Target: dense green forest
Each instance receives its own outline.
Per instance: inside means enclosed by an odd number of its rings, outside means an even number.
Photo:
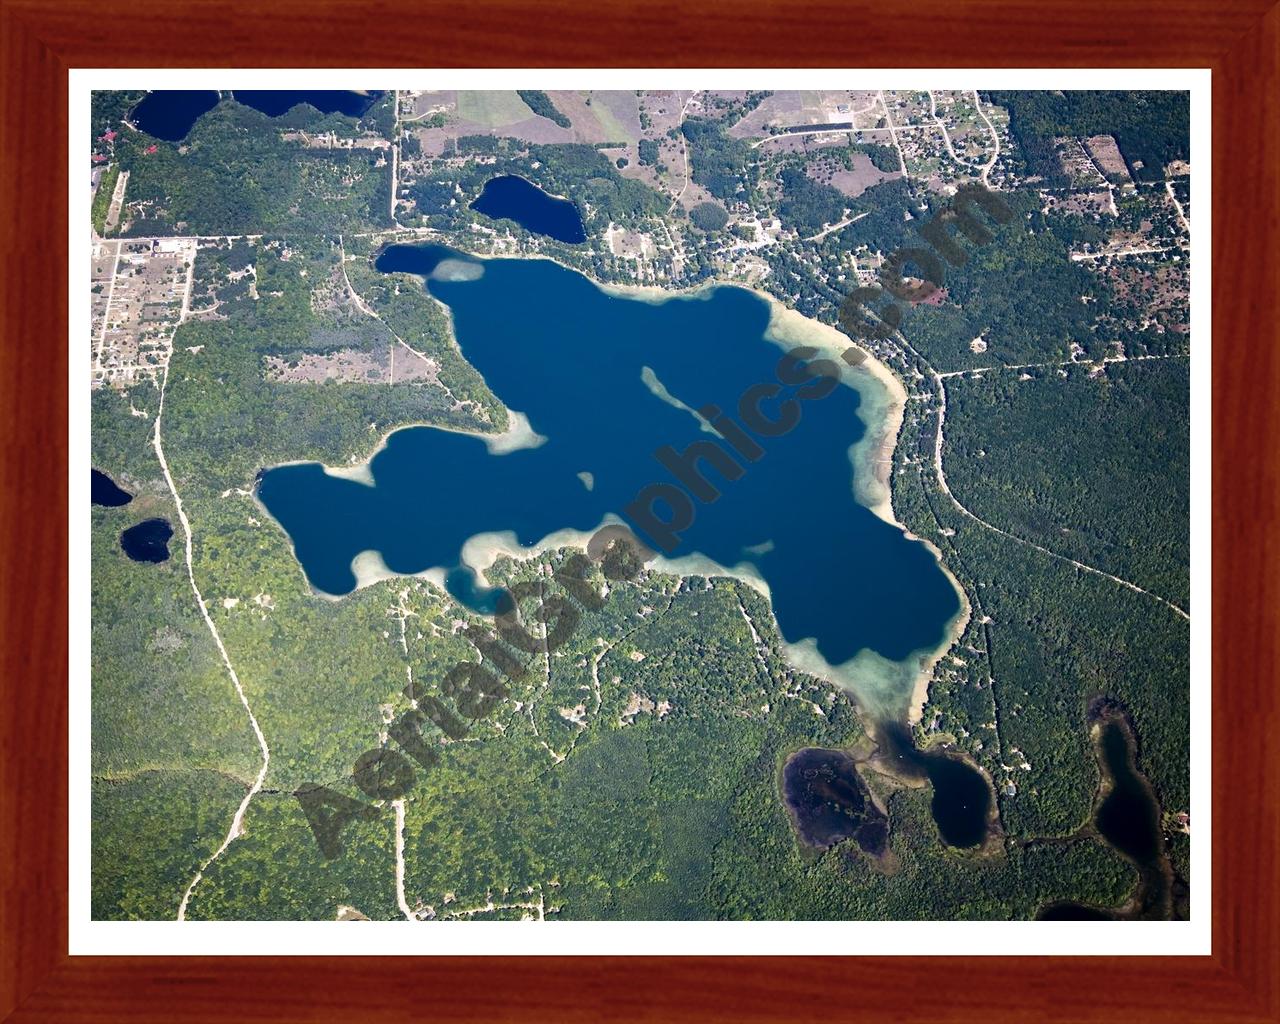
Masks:
[[[537,90],[519,90],[518,95],[533,112],[552,121],[559,126],[565,128],[571,128],[571,120],[556,108],[553,102],[545,92]]]
[[[721,230],[728,223],[728,215],[722,207],[715,203],[708,202],[699,204],[691,209],[689,214],[691,222],[700,230],[709,232]]]
[[[782,195],[778,204],[778,214],[783,223],[804,235],[814,234],[826,226],[840,220],[849,204],[849,200],[841,193],[832,187],[815,181],[806,175],[802,167],[793,166],[782,170],[780,177]]]
[[[1189,607],[1189,417],[1168,414],[1190,402],[1189,360],[1178,359],[1112,363],[1100,374],[1083,367],[1028,370],[1026,381],[1012,371],[954,378],[948,381],[947,479],[961,501],[982,518],[1067,556],[1133,581],[1185,609]]]
[[[277,231],[318,233],[389,225],[389,164],[383,150],[357,148],[313,149],[281,139],[286,130],[303,130],[318,134],[329,131],[349,138],[359,133],[357,121],[338,114],[324,115],[304,104],[275,119],[227,99],[198,120],[182,143],[165,142],[133,130],[119,129],[113,146],[120,168],[131,172],[126,200],[136,217],[126,233],[135,236],[154,234],[238,234]],[[107,121],[109,114],[100,111],[95,117]]]
[[[125,397],[104,389],[93,393],[92,462],[135,497],[126,506],[92,508],[92,700],[93,842],[94,846],[93,913],[98,918],[173,917],[183,888],[201,862],[218,845],[258,768],[256,745],[217,650],[192,598],[177,515],[149,438],[159,394],[148,385]],[[176,527],[168,561],[155,565],[132,562],[119,546],[120,531],[151,517],[165,517]],[[131,415],[131,406],[149,413],[146,417]]]
[[[1063,91],[996,91],[983,94],[989,102],[1009,110],[1009,127],[1030,172],[1045,178],[1048,184],[1058,186],[1069,184],[1053,151],[1053,138],[1105,134],[1114,136],[1134,181],[1158,181],[1163,178],[1165,165],[1174,160],[1189,160],[1190,120],[1189,93],[1181,91],[1105,91],[1067,90]]]
[[[752,187],[753,153],[745,141],[728,136],[717,121],[699,118],[685,118],[680,127],[690,149],[690,162],[694,181],[721,200],[731,200],[743,193],[749,193]]]
[[[371,820],[356,820],[344,833],[346,856],[326,861],[318,847],[296,799],[288,793],[268,792],[255,798],[246,817],[245,834],[216,861],[193,895],[187,916],[191,920],[334,920],[340,907],[353,907],[374,921],[399,918],[395,895],[394,812],[388,807]]]
[[[1154,601],[1029,547],[1012,542],[973,522],[933,489],[929,468],[915,465],[895,475],[894,508],[908,527],[936,540],[950,569],[962,580],[975,603],[975,615],[960,642],[935,675],[928,708],[930,729],[955,738],[998,778],[1014,783],[1013,793],[1000,786],[1000,820],[1011,835],[1026,837],[1070,835],[1086,823],[1098,784],[1097,768],[1086,734],[1088,705],[1096,697],[1109,696],[1129,706],[1141,740],[1139,762],[1168,811],[1184,810],[1188,806],[1189,658],[1187,622]],[[932,430],[926,421],[915,438],[894,457],[897,463],[910,458],[916,441],[932,443]],[[974,438],[948,430],[948,443],[967,446]],[[988,486],[999,487],[998,475]]]
[[[1030,191],[1001,195],[1015,215],[1005,225],[988,224],[995,236],[982,246],[960,241],[969,257],[962,267],[946,266],[947,302],[942,305],[919,304],[905,311],[902,330],[914,346],[945,369],[1070,359],[1073,342],[1095,359],[1107,354],[1107,337],[1100,337],[1095,329],[1098,308],[1107,295],[1105,283],[1070,258],[1070,244],[1038,210],[1038,198]],[[975,355],[969,345],[974,338],[984,339],[986,351]],[[1082,301],[1082,295],[1094,298],[1093,304]]]
[[[842,253],[860,246],[887,254],[906,246],[919,244],[918,229],[928,221],[933,196],[915,196],[903,179],[881,183],[868,189],[855,199],[846,201],[854,215],[863,215],[836,235],[828,236],[830,240],[820,251]]]
[[[876,168],[884,173],[897,173],[900,169],[899,160],[894,147],[873,143],[864,142],[855,147],[856,151],[865,153]]]
[[[91,796],[93,860],[91,911],[94,920],[171,920],[176,916],[184,891],[199,868],[218,847],[230,825],[235,809],[248,791],[248,783],[208,770],[178,770],[146,769],[124,778],[94,777]],[[232,710],[225,700],[217,706]]]

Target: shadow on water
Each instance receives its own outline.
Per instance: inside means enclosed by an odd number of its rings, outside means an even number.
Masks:
[[[1136,770],[1130,733],[1121,718],[1104,719],[1100,727],[1099,749],[1103,766],[1111,781],[1110,789],[1097,807],[1095,821],[1098,830],[1108,842],[1141,866],[1154,865],[1162,855],[1158,807],[1146,781]]]
[[[251,107],[271,117],[283,115],[296,106],[305,103],[326,114],[339,113],[353,117],[362,117],[383,93],[377,91],[363,92],[344,90],[235,90],[232,95],[237,102]]]
[[[156,138],[171,142],[181,142],[189,133],[199,118],[217,106],[221,93],[213,90],[155,90],[148,93],[129,113],[128,120],[140,130]],[[238,90],[231,94],[235,101],[271,117],[279,117],[304,102],[324,114],[340,113],[352,117],[362,117],[383,93],[379,92],[272,90],[252,91]]]
[[[792,754],[783,766],[783,788],[784,798],[793,826],[802,842],[818,849],[826,849],[854,836],[865,853],[877,856],[884,852],[888,833],[888,819],[875,805],[857,771],[854,759],[844,751],[807,747]]]
[[[1100,799],[1095,810],[1095,826],[1105,840],[1135,863],[1139,870],[1138,904],[1132,916],[1142,919],[1169,919],[1174,916],[1174,892],[1177,882],[1166,852],[1159,805],[1152,787],[1137,767],[1137,737],[1126,714],[1119,707],[1103,706],[1096,710],[1096,723],[1093,727],[1099,764],[1103,777]]]
[[[132,500],[133,495],[119,487],[109,475],[96,469],[92,469],[91,496],[91,504],[107,507],[120,507],[128,504]]]
[[[530,232],[544,235],[566,243],[575,244],[585,242],[586,234],[578,208],[572,201],[551,196],[524,178],[514,175],[505,175],[490,179],[485,185],[479,197],[470,204],[470,208],[492,219],[511,219]]]
[[[138,562],[157,563],[166,561],[170,555],[168,543],[174,532],[168,521],[162,518],[152,518],[144,521],[123,531],[120,536],[121,546],[130,559]]]
[[[148,93],[132,110],[127,119],[142,131],[156,138],[172,142],[178,142],[185,138],[199,117],[213,109],[219,101],[219,92],[211,90],[156,90]]]
[[[877,727],[881,756],[886,768],[899,775],[919,779],[927,779],[933,791],[931,812],[942,839],[947,845],[958,848],[970,848],[980,845],[986,839],[993,805],[990,786],[984,776],[958,756],[940,751],[922,751],[915,746],[908,729],[899,722],[884,722]]]

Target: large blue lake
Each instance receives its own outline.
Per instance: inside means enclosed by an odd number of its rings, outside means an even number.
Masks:
[[[603,290],[580,274],[548,260],[476,259],[433,246],[392,246],[378,258],[378,270],[421,275],[430,293],[449,307],[461,349],[507,407],[524,413],[543,444],[494,455],[481,437],[420,426],[394,432],[370,464],[372,484],[328,473],[318,463],[286,465],[264,471],[257,495],[290,536],[308,580],[321,592],[342,596],[358,585],[351,563],[360,552],[378,551],[391,571],[408,574],[444,567],[454,596],[480,608],[470,572],[461,566],[462,545],[476,534],[509,531],[526,547],[561,529],[594,530],[609,513],[619,516],[656,547],[666,548],[654,523],[671,518],[672,508],[658,499],[636,501],[645,486],[680,482],[654,454],[665,445],[680,453],[699,441],[732,451],[693,411],[713,404],[740,422],[739,400],[750,388],[764,420],[782,420],[799,409],[800,423],[782,436],[751,435],[762,451],[754,461],[735,454],[742,475],[731,481],[704,460],[694,466],[722,496],[709,503],[693,500],[694,522],[678,532],[671,557],[700,554],[725,567],[747,566],[766,580],[782,633],[790,643],[812,638],[821,657],[834,666],[867,652],[915,669],[915,654],[937,646],[959,608],[958,595],[929,550],[855,501],[851,447],[865,434],[860,390],[828,381],[798,377],[809,362],[778,366],[786,352],[767,337],[771,308],[751,291],[726,286],[654,303]],[[869,394],[884,387],[859,369],[848,376]]]

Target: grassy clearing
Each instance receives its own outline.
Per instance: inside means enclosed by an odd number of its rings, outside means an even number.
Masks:
[[[534,112],[523,102],[515,91],[484,90],[480,91],[460,91],[457,95],[457,115],[463,120],[477,123],[489,127],[497,127],[529,119],[535,116]]]
[[[99,185],[94,195],[91,210],[91,218],[94,231],[100,236],[104,235],[106,218],[108,213],[112,196],[121,171],[118,165],[113,164],[107,168],[100,180]]]
[[[634,133],[623,125],[606,105],[602,98],[593,101],[589,109],[600,125],[609,141],[622,142],[634,144],[636,140]]]

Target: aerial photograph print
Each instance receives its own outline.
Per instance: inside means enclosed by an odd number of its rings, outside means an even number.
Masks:
[[[73,402],[85,406],[92,488],[85,589],[88,913],[102,922],[425,922],[712,921],[1189,921],[1192,902],[1192,644],[1191,90],[1168,89],[829,88],[808,90],[246,90],[88,89],[71,182],[90,218],[73,218],[73,291],[89,298],[72,340]],[[88,329],[89,381],[73,340]]]

